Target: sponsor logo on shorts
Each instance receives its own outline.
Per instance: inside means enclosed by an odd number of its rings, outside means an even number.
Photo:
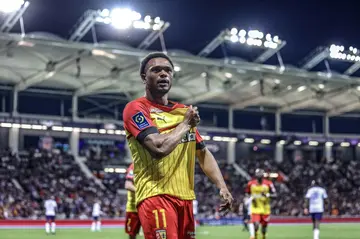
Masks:
[[[155,231],[156,237],[156,239],[166,239],[167,238],[166,234],[166,230],[157,230]]]
[[[195,238],[195,232],[191,231],[188,231],[187,233],[188,237],[193,238]]]

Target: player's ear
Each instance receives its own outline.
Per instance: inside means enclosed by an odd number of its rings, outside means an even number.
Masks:
[[[143,82],[143,84],[146,84],[146,75],[144,72],[142,75],[141,73],[141,78]]]

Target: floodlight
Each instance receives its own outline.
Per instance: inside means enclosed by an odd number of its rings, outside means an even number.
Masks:
[[[304,91],[306,88],[306,86],[301,86],[297,88],[297,91],[300,92]]]
[[[231,79],[233,75],[231,73],[227,72],[223,75],[225,75],[225,77],[230,79],[230,77]]]
[[[151,16],[148,15],[144,17],[144,21],[148,23],[152,22],[151,21]]]
[[[348,142],[343,142],[339,145],[342,147],[349,147],[350,145],[350,143]]]
[[[149,30],[151,31],[145,39],[139,44],[138,49],[146,49],[159,38],[164,51],[165,49],[165,45],[164,40],[162,36],[167,29],[171,23],[163,21],[160,17],[153,18],[147,14],[143,19],[140,13],[128,8],[115,8],[111,10],[107,9],[97,10],[87,10],[80,19],[78,23],[74,27],[71,35],[69,38],[70,41],[74,41],[79,42],[91,29],[93,33],[92,36],[95,44],[98,43],[96,34],[95,29],[96,24],[112,25],[114,28],[122,30],[134,28],[135,29]]]
[[[160,17],[156,17],[154,20],[155,23],[158,24],[161,22]]]
[[[110,10],[106,9],[104,9],[100,12],[100,16],[105,17],[109,17],[110,15]]]
[[[202,72],[201,75],[201,77],[206,78],[208,76],[207,72]],[[360,88],[359,87],[359,89],[360,89]]]
[[[297,140],[293,142],[295,146],[296,145],[301,145],[302,142],[298,140]]]
[[[239,42],[242,44],[246,43],[246,38],[242,36],[239,38]]]
[[[238,36],[234,35],[233,34],[230,38],[230,42],[231,41],[234,43],[238,42],[239,40]]]
[[[232,28],[231,30],[227,30],[225,37],[225,39],[234,43],[238,42],[242,44],[246,44],[250,46],[254,46],[258,47],[274,49],[278,48],[281,43],[281,41],[278,36],[271,37],[273,36],[269,33],[265,34],[258,30],[251,30],[247,31],[243,29],[239,31],[238,30],[237,28]]]
[[[311,146],[318,146],[319,143],[316,141],[310,141],[307,143]]]
[[[238,35],[242,37],[245,37],[246,35],[246,31],[243,29],[239,31]]]
[[[109,24],[113,25],[116,29],[127,29],[133,27],[139,29],[152,29],[155,31],[159,30],[166,23],[159,18],[161,17],[156,17],[152,20],[151,16],[146,15],[142,21],[141,18],[141,14],[137,12],[127,8],[116,8],[112,10],[105,9],[98,12],[98,16],[96,18],[96,22],[105,24]]]
[[[231,31],[232,36],[233,35],[237,35],[238,31],[237,28],[232,28]]]
[[[332,44],[329,48],[330,54],[329,53],[330,58],[338,60],[340,60],[352,62],[360,62],[360,57],[358,49],[351,46],[346,50],[345,46]]]
[[[260,143],[263,144],[270,144],[271,142],[271,140],[267,139],[261,139]]]
[[[329,141],[330,142],[326,142],[325,145],[328,147],[332,147],[334,143]]]
[[[17,11],[25,4],[29,4],[29,2],[25,2],[24,0],[14,0],[6,1],[2,0],[4,1],[0,1],[0,11],[6,13],[11,13]]]
[[[138,13],[129,9],[126,9],[116,8],[112,10],[110,14],[111,23],[115,28],[122,29],[126,29],[130,27],[134,21],[141,19],[141,15]]]
[[[246,143],[254,143],[255,140],[252,138],[245,138],[244,141]]]
[[[257,63],[262,63],[264,62],[276,54],[279,62],[280,67],[283,67],[283,62],[281,56],[279,52],[286,44],[286,42],[279,39],[279,37],[277,36],[272,37],[272,35],[268,33],[266,34],[261,31],[254,29],[247,31],[243,29],[239,30],[234,27],[230,29],[225,29],[222,31],[198,53],[198,56],[204,57],[210,54],[218,47],[226,41],[230,42],[234,44],[238,43],[252,47],[257,47],[266,50],[259,56],[253,61]]]

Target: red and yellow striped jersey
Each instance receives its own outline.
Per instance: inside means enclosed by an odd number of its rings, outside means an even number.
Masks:
[[[127,196],[127,201],[126,208],[126,212],[137,212],[136,205],[135,196],[135,192],[129,191],[128,189]],[[126,176],[126,180],[134,181],[134,165],[133,163],[128,167]]]
[[[272,182],[268,180],[264,179],[263,179],[261,183],[257,182],[259,181],[255,179],[248,182],[246,190],[246,193],[250,194],[253,198],[251,208],[251,213],[254,214],[269,215],[271,212],[271,205],[270,198],[265,196],[267,194],[273,193],[275,192],[275,188]]]
[[[165,194],[173,196],[183,200],[191,200],[195,199],[194,188],[194,178],[196,150],[205,148],[204,142],[196,128],[192,128],[183,138],[172,152],[167,156],[161,159],[152,158],[149,152],[143,147],[141,143],[147,135],[156,133],[165,134],[171,132],[177,125],[183,121],[187,108],[185,105],[169,101],[168,105],[160,105],[150,101],[146,98],[142,97],[128,103],[123,112],[124,127],[126,131],[129,146],[134,162],[134,167],[136,194],[136,202],[137,204],[147,198],[157,195]]]

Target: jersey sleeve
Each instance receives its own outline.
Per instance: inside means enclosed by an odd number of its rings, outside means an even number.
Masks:
[[[206,147],[205,143],[198,130],[196,128],[196,148],[197,150],[201,150],[205,148]]]
[[[310,199],[311,197],[311,191],[309,190],[307,190],[307,192],[305,196],[305,198]]]
[[[323,198],[325,199],[329,198],[328,197],[326,190],[323,190]]]
[[[142,142],[146,136],[156,133],[160,133],[157,128],[151,119],[149,110],[143,103],[135,101],[131,101],[133,102],[128,103],[125,108],[123,112],[123,116],[124,126],[125,130],[127,131],[139,141]]]

